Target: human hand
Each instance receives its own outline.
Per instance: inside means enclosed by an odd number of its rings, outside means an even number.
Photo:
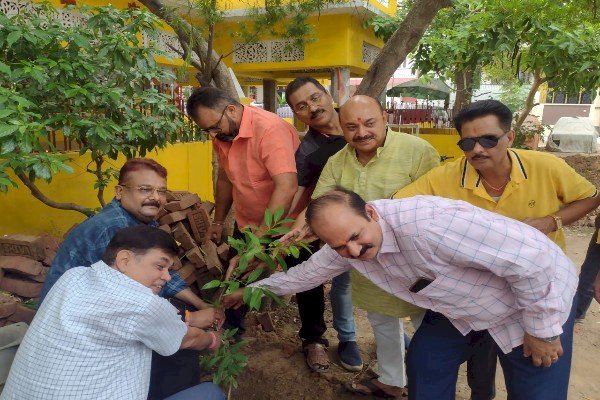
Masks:
[[[254,259],[248,263],[247,267],[241,275],[241,279],[247,279],[250,274],[257,269],[262,268],[263,272],[268,269],[267,264],[257,259]],[[225,274],[225,280],[229,280],[235,271],[238,266],[240,257],[241,256],[237,255],[230,260],[229,265]]]
[[[297,228],[292,227],[292,230],[284,235],[277,240],[283,244],[288,244],[296,242],[303,240],[309,243],[318,239],[319,238],[315,235],[307,224],[305,224]]]
[[[210,334],[211,340],[210,344],[205,348],[208,350],[214,352],[221,346],[223,341],[222,338],[221,332],[215,331],[206,331],[206,332],[209,336]]]
[[[526,358],[531,356],[534,366],[538,367],[540,366],[549,367],[554,363],[563,355],[563,351],[560,339],[559,337],[552,342],[548,343],[538,338],[531,336],[526,331],[524,338],[523,349],[523,353]]]
[[[185,322],[190,326],[203,329],[211,328],[218,331],[224,322],[225,318],[224,313],[222,309],[214,308],[208,308],[206,309],[193,312],[186,311],[185,316]]]
[[[226,309],[232,308],[236,309],[243,305],[243,298],[244,288],[241,288],[228,295],[223,297],[222,302],[223,307]]]
[[[208,240],[210,240],[216,243],[217,244],[222,244],[223,224],[222,222],[213,222],[207,231]]]
[[[521,221],[537,229],[543,233],[547,235],[552,232],[553,232],[557,229],[556,222],[553,217],[549,216],[538,218],[527,218]]]

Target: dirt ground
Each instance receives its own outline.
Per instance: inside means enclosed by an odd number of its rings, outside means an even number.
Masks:
[[[289,306],[277,309],[273,314],[275,332],[263,332],[250,315],[248,321],[247,346],[245,351],[249,356],[249,365],[240,380],[240,387],[232,392],[231,398],[243,400],[318,399],[354,399],[358,396],[349,393],[343,388],[343,383],[353,378],[357,374],[347,372],[338,364],[336,352],[337,340],[335,332],[331,326],[331,311],[327,310],[326,318],[329,328],[326,335],[330,342],[329,354],[333,363],[328,373],[323,374],[311,373],[306,366],[297,334],[299,328],[297,308],[292,301]],[[600,365],[600,305],[594,301],[584,323],[575,335],[573,363],[571,376],[569,400],[600,400]],[[588,226],[590,218],[572,228],[567,228],[567,253],[579,268],[584,258],[593,229]],[[358,333],[358,341],[365,363],[365,371],[375,360],[375,348],[373,334],[365,313],[356,309],[355,316]],[[600,187],[600,157],[596,155],[560,155],[568,163],[588,179]],[[466,383],[464,366],[460,372],[456,396],[456,400],[468,400],[470,392]],[[498,367],[497,388],[497,399],[502,400],[507,398],[500,366]]]

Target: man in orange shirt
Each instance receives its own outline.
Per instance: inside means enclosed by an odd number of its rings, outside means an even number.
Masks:
[[[218,156],[219,168],[216,186],[214,220],[209,233],[211,239],[220,240],[224,221],[233,203],[235,203],[236,224],[240,229],[248,225],[261,226],[263,222],[264,211],[268,208],[273,212],[281,208],[287,213],[297,188],[297,172],[295,162],[295,152],[300,143],[295,128],[274,114],[255,107],[244,106],[221,90],[213,87],[202,87],[195,90],[189,98],[187,104],[187,112],[197,125],[213,139],[213,146]]]
[[[298,188],[295,154],[300,142],[295,128],[273,113],[249,106],[244,106],[221,90],[213,87],[202,87],[194,90],[187,103],[187,112],[197,125],[213,139],[213,146],[218,157],[219,167],[215,195],[215,211],[212,225],[208,233],[211,240],[218,243],[222,241],[223,223],[233,203],[235,203],[235,216],[237,228],[233,235],[239,234],[239,230],[249,225],[262,227],[265,209],[274,212],[278,209],[284,209],[284,216],[288,213],[291,203]],[[229,326],[239,326],[244,313],[234,313],[228,310],[226,314]]]

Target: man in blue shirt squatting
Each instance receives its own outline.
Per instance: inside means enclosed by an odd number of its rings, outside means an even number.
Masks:
[[[133,158],[126,161],[120,170],[118,182],[115,188],[115,198],[97,214],[81,223],[70,232],[56,254],[45,282],[40,299],[40,304],[59,278],[69,269],[80,266],[89,266],[100,260],[111,239],[121,229],[138,225],[159,226],[156,220],[160,211],[166,202],[167,184],[167,170],[156,161],[145,158]],[[198,383],[197,351],[183,350],[170,357],[163,357],[153,353],[152,374],[149,399],[162,398]],[[171,279],[160,292],[162,298],[176,298],[190,304],[200,310],[205,310],[202,314],[209,322],[222,318],[221,314],[194,294],[183,279],[174,271],[170,271]],[[172,364],[181,366],[181,374],[166,374],[173,380],[169,382],[165,375]],[[187,381],[182,375],[188,376]]]

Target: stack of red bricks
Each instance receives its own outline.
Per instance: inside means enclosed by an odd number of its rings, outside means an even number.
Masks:
[[[197,194],[183,191],[168,192],[167,203],[159,218],[160,228],[171,234],[181,247],[180,262],[176,264],[174,268],[185,281],[191,286],[196,283],[199,290],[207,282],[224,273],[223,264],[229,251],[229,247],[226,243],[217,247],[208,237],[207,232],[211,224],[210,214],[214,207],[213,203],[201,200]]]
[[[30,323],[35,313],[35,308],[47,273],[58,248],[58,241],[50,236],[34,236],[15,234],[0,237],[0,326],[18,322]]]

